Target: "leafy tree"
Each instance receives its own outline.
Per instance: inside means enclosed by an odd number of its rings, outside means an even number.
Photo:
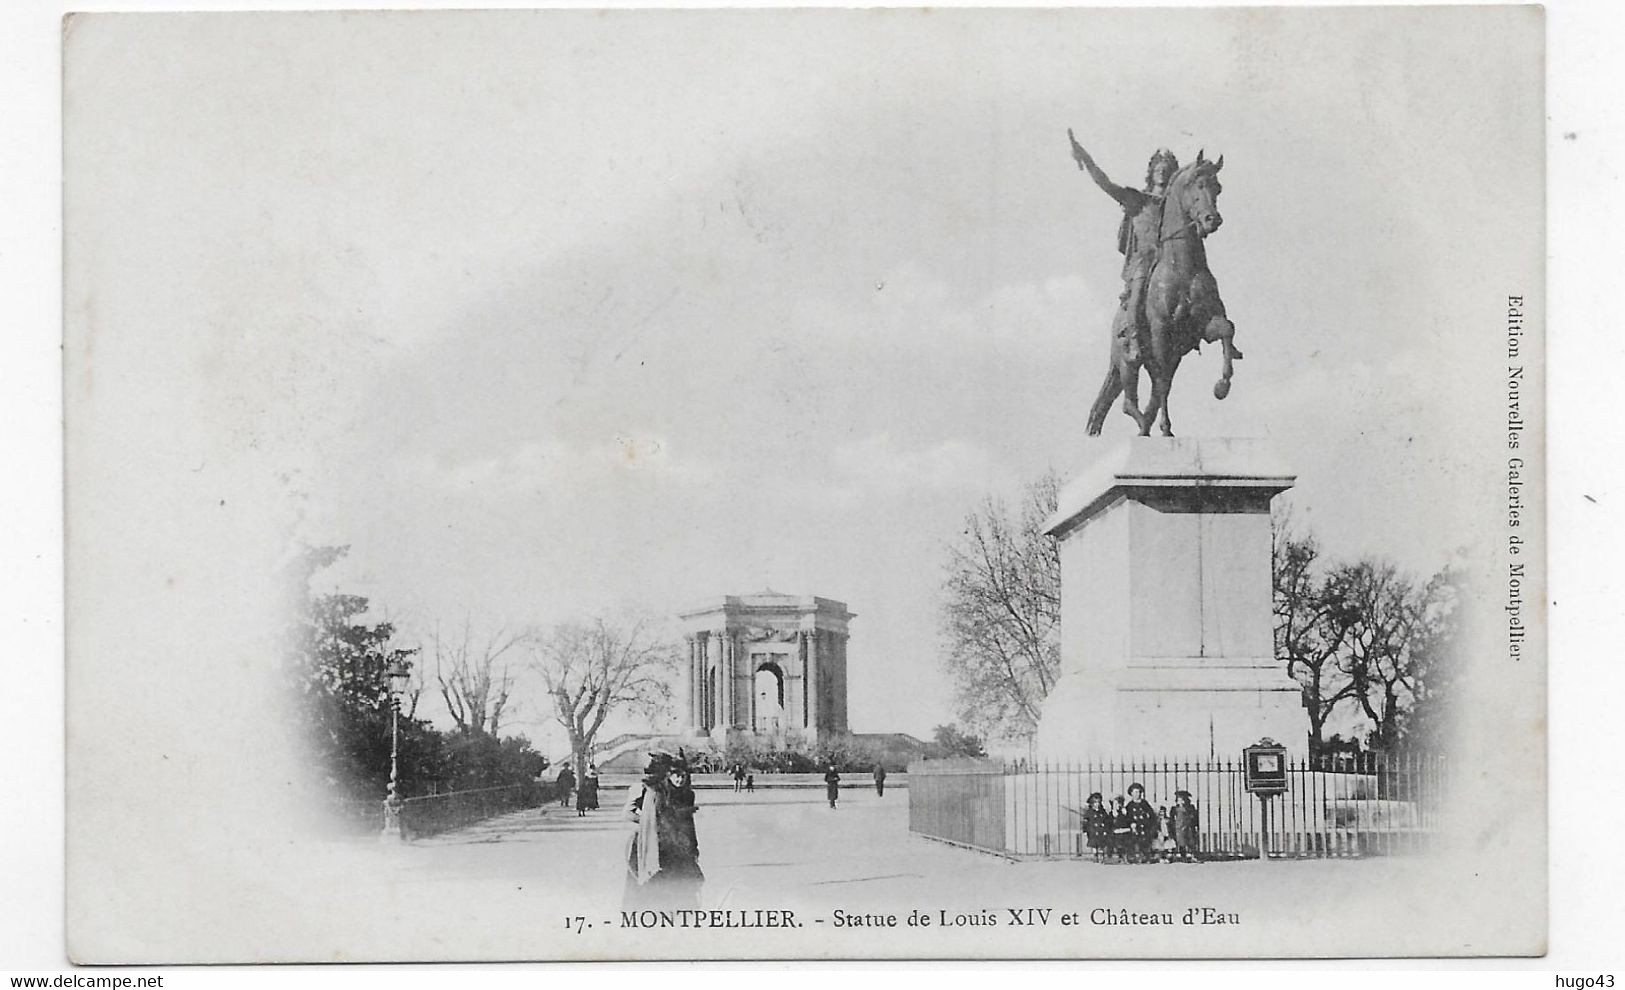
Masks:
[[[1463,637],[1461,627],[1461,604],[1465,596],[1462,571],[1448,566],[1435,576],[1422,592],[1421,625],[1410,673],[1411,708],[1402,714],[1398,728],[1399,742],[1403,745],[1433,751],[1443,750],[1448,746],[1449,707],[1456,700],[1458,683],[1463,667]]]
[[[406,668],[411,678],[400,702],[398,761],[401,796],[410,797],[438,791],[509,785],[531,781],[547,763],[523,737],[496,738],[501,704],[468,703],[458,730],[446,736],[415,716],[423,679],[414,666],[419,649],[400,646],[392,623],[365,621],[371,606],[366,597],[339,593],[312,593],[309,582],[318,571],[344,557],[347,547],[323,547],[306,550],[290,567],[297,591],[285,660],[298,728],[334,801],[382,800],[390,774],[391,700],[388,671],[397,664]]]
[[[936,725],[933,730],[933,744],[936,750],[935,755],[946,758],[959,757],[986,757],[984,741],[981,737],[964,732],[954,725]]]
[[[398,646],[392,623],[362,621],[371,606],[366,597],[344,594],[313,594],[309,583],[316,572],[344,557],[347,547],[322,547],[307,549],[292,565],[299,590],[285,658],[297,721],[316,765],[336,797],[383,797],[390,771],[391,701],[388,671],[398,664],[409,668],[418,650]],[[440,751],[433,730],[407,713],[400,719],[402,780],[406,782],[427,780],[439,772]]]
[[[961,536],[950,545],[942,616],[947,668],[954,680],[961,722],[977,730],[1017,735],[1030,733],[1037,724],[1043,702],[1059,675],[1060,565],[1057,542],[1043,532],[1043,523],[1055,510],[1059,480],[1052,472],[1025,487],[1020,505],[1013,511],[998,499],[988,498],[966,518]]]
[[[547,759],[533,749],[528,738],[521,736],[498,738],[489,734],[457,731],[446,735],[444,744],[447,750],[445,784],[447,789],[455,791],[504,786],[533,781],[548,765]]]
[[[553,715],[566,731],[577,776],[581,775],[600,729],[611,712],[626,709],[640,710],[651,715],[670,703],[669,679],[678,667],[680,651],[675,643],[657,636],[649,621],[641,618],[597,618],[563,623],[546,632],[531,635],[526,641],[531,667],[542,680]]]

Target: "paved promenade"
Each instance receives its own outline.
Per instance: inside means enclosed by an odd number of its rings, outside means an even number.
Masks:
[[[316,899],[305,930],[288,930],[289,945],[333,944],[329,959],[558,959],[783,957],[787,958],[993,955],[1020,957],[1280,954],[1298,931],[1313,954],[1353,954],[1383,938],[1388,951],[1404,951],[1413,933],[1432,933],[1415,951],[1437,951],[1440,925],[1394,907],[1388,890],[1417,889],[1416,870],[1433,867],[1413,859],[1107,866],[1081,861],[1012,862],[915,837],[907,831],[907,791],[877,797],[867,785],[844,790],[838,810],[830,810],[817,790],[701,791],[696,821],[706,882],[702,906],[729,912],[723,919],[754,918],[756,911],[793,911],[794,926],[770,930],[704,926],[667,929],[628,928],[621,910],[624,847],[630,827],[619,819],[625,791],[607,791],[604,808],[583,818],[557,805],[510,814],[459,831],[397,846],[368,842],[330,843],[318,851],[320,884],[301,883],[300,896]],[[1048,924],[1019,926],[1011,912],[1039,911]],[[1185,912],[1212,912],[1212,923],[1185,925]],[[906,924],[916,910],[933,921],[929,928]],[[274,958],[278,933],[267,932],[266,951]],[[1459,897],[1471,897],[1471,873],[1458,888]]]

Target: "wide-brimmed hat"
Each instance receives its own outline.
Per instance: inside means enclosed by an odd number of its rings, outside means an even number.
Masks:
[[[674,771],[688,774],[690,770],[687,760],[680,750],[675,754],[665,750],[649,751],[649,761],[644,770],[644,775],[663,775]]]

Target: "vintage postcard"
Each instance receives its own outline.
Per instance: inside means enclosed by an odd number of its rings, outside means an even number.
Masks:
[[[68,950],[78,963],[748,959],[1313,957],[1543,954],[1546,943],[1544,22],[1538,6],[1386,8],[415,11],[71,15],[63,25],[68,646]]]

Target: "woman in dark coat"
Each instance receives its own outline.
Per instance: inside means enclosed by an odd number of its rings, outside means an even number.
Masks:
[[[576,798],[576,806],[578,813],[578,817],[585,816],[587,811],[597,810],[599,806],[598,795],[599,776],[594,764],[588,764],[577,787]]]
[[[835,763],[831,762],[824,776],[828,802],[831,809],[836,808],[840,787],[840,777]]]
[[[705,879],[698,862],[699,854],[694,820],[695,802],[688,764],[679,753],[653,752],[640,786],[634,786],[625,814],[636,825],[628,845],[625,909],[699,909],[699,891]]]

